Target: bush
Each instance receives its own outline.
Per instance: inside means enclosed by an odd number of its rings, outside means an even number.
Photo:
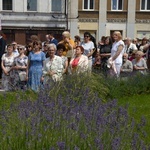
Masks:
[[[109,93],[107,96],[109,98],[120,98],[126,96],[132,96],[134,95],[146,93],[150,93],[150,74],[146,75],[143,75],[131,76],[127,78],[124,81],[121,77],[121,79],[108,78],[106,80],[107,86],[110,92]]]

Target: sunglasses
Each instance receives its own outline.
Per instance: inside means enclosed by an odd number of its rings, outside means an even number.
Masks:
[[[18,48],[18,50],[23,50],[23,48]]]

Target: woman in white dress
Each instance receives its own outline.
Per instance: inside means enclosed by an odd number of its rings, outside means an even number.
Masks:
[[[55,55],[56,51],[56,45],[52,43],[52,44],[47,45],[48,47],[48,51],[49,57],[44,61],[42,81],[43,80],[45,85],[46,82],[47,84],[52,81],[56,82],[61,80],[62,79],[63,69],[62,58],[58,56]]]
[[[13,81],[14,77],[12,71],[12,67],[14,64],[14,58],[16,57],[13,53],[13,46],[14,45],[11,44],[7,45],[7,53],[3,54],[1,60],[2,60],[1,62],[1,66],[3,71],[2,78],[2,88],[6,91],[12,90],[13,88]]]
[[[84,40],[81,44],[81,45],[84,49],[84,56],[85,54],[88,58],[88,71],[91,72],[92,70],[92,56],[94,52],[95,46],[94,48],[94,44],[91,40],[91,34],[89,32],[85,32],[84,35]]]
[[[123,60],[123,56],[125,47],[123,40],[122,42],[122,37],[120,32],[119,31],[115,31],[113,34],[114,43],[113,43],[111,51],[111,58],[108,60],[112,60],[110,61],[113,62],[114,65],[113,66],[111,70],[111,75],[119,77],[122,64]]]

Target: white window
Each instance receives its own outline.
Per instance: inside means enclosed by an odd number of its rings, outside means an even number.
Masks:
[[[123,0],[111,0],[112,10],[123,10]]]
[[[27,10],[30,11],[37,11],[37,0],[27,0]]]
[[[93,10],[94,8],[94,0],[83,0],[83,9],[86,10]]]
[[[2,7],[3,5],[3,10],[12,10],[12,0],[3,0],[3,4]]]
[[[150,0],[141,0],[141,10],[150,10]]]
[[[51,3],[52,1],[51,7],[51,11],[60,12],[62,11],[62,0],[52,0]]]

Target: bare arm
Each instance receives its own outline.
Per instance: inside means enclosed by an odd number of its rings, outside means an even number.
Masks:
[[[116,53],[112,58],[112,62],[113,61],[119,56],[123,49],[123,45],[119,45]]]
[[[10,74],[8,72],[4,66],[4,61],[2,59],[1,63],[1,66],[4,73],[7,75]]]
[[[27,78],[26,76],[27,80],[28,80],[28,75],[30,63],[30,61],[29,59],[27,65],[26,70],[26,74]]]
[[[68,68],[68,60],[66,60],[65,65],[65,67],[63,73],[66,73]]]
[[[91,57],[95,51],[97,49],[93,48],[95,49],[90,50],[90,52],[87,56],[87,57]]]
[[[143,50],[147,50],[150,45],[150,43],[147,43],[144,47],[143,45]]]
[[[104,57],[107,56],[111,56],[111,53],[103,53],[105,54],[101,54],[99,55]]]

